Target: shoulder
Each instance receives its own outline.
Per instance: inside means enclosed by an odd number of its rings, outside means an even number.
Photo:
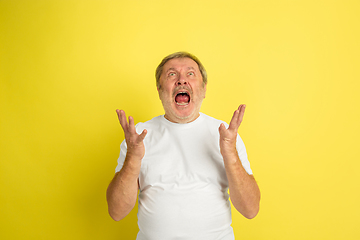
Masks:
[[[201,117],[203,118],[203,121],[212,135],[214,135],[218,136],[219,134],[219,128],[221,123],[224,123],[227,128],[228,126],[228,124],[226,122],[215,118],[207,115],[203,113],[201,113]]]
[[[215,125],[219,127],[221,123],[224,123],[226,127],[227,126],[229,125],[225,122],[225,121],[217,119],[213,117],[207,115],[203,113],[201,113],[201,115],[206,123],[209,125],[214,125],[215,127]]]
[[[148,129],[155,130],[161,127],[162,124],[161,124],[163,117],[163,115],[159,115],[159,116],[152,118],[152,119],[145,122],[141,122],[137,123],[135,127],[138,132],[142,132],[145,129],[150,130]]]

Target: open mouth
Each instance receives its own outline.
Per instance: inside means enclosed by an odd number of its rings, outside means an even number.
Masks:
[[[184,91],[181,91],[177,93],[175,97],[175,103],[176,101],[177,105],[181,105],[181,106],[189,104],[190,100],[190,96],[188,92]]]

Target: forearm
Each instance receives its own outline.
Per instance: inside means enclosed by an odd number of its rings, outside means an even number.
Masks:
[[[140,160],[131,159],[126,157],[123,167],[118,173],[116,173],[113,179],[109,185],[107,190],[107,194],[108,210],[111,217],[116,221],[120,220],[127,216],[136,204],[138,189],[138,178],[140,170],[141,164]]]
[[[257,214],[259,210],[260,195],[260,191],[256,182],[253,176],[248,174],[243,167],[237,153],[229,156],[224,156],[225,168],[229,184],[229,188],[230,196],[232,202],[235,208],[244,216],[249,219],[254,218]]]

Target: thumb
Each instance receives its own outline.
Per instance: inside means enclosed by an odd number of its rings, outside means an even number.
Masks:
[[[219,129],[219,133],[221,134],[226,131],[226,128],[224,124],[225,123],[221,123]]]
[[[138,141],[139,143],[143,141],[147,133],[147,131],[145,128],[139,136]]]

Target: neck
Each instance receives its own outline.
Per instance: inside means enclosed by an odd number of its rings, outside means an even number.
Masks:
[[[196,120],[200,115],[200,113],[196,113],[198,114],[195,114],[195,116],[191,116],[181,117],[172,118],[170,117],[166,114],[163,116],[169,121],[175,123],[183,124],[192,122]]]

